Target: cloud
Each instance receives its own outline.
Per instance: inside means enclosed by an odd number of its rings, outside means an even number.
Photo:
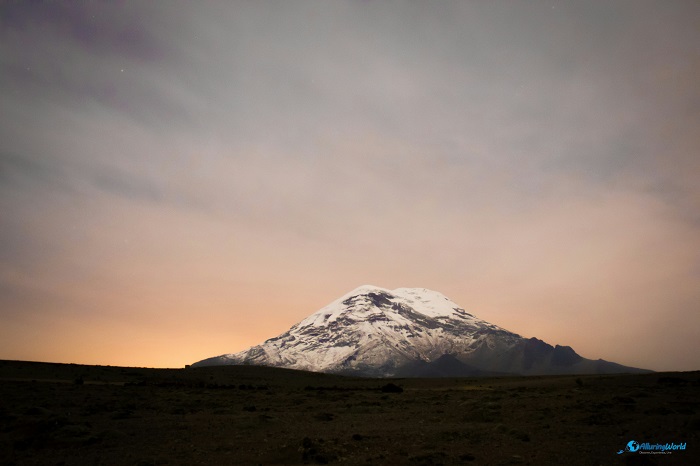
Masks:
[[[671,339],[685,332],[659,324],[667,314],[676,322],[695,322],[698,237],[697,135],[698,9],[696,2],[644,3],[639,6],[540,1],[520,4],[447,2],[438,7],[400,2],[347,2],[270,5],[259,3],[39,4],[22,2],[4,9],[0,19],[1,115],[0,187],[3,307],[17,325],[41,322],[40,315],[94,316],[96,329],[115,321],[157,332],[161,313],[200,331],[208,331],[190,315],[196,308],[223,327],[242,328],[256,315],[257,328],[237,333],[236,350],[279,332],[333,298],[362,283],[435,288],[494,323],[596,356],[644,366],[647,359],[660,367],[694,367],[692,343],[664,351],[619,345],[620,329],[634,316],[630,338]],[[576,329],[607,319],[595,340]]]

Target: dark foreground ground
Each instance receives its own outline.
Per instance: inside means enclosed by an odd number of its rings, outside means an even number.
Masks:
[[[565,376],[465,379],[358,379],[257,367],[221,367],[165,370],[0,361],[0,465],[239,465],[312,464],[387,465],[524,465],[700,465],[700,372],[607,376]],[[631,453],[616,454],[632,439],[640,443],[686,443],[686,450],[667,455]],[[390,382],[404,389],[401,393],[380,390]]]

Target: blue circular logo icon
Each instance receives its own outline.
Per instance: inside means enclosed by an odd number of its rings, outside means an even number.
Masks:
[[[633,440],[629,441],[625,448],[625,450],[630,452],[634,452],[638,451],[640,447],[639,443]]]

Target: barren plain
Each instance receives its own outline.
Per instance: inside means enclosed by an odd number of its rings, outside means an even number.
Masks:
[[[281,465],[310,464],[387,465],[635,465],[700,465],[700,372],[591,376],[552,376],[428,379],[362,379],[252,366],[233,366],[175,369],[155,369],[0,361],[0,465]],[[661,455],[622,451],[630,440],[655,443],[685,443],[685,449]]]

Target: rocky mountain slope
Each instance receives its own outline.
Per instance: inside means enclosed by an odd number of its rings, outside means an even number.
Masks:
[[[193,366],[222,365],[260,365],[362,376],[385,377],[426,377],[513,374],[529,375],[544,374],[578,374],[640,372],[645,371],[601,360],[584,359],[568,346],[552,346],[535,338],[526,338],[480,319],[466,311],[440,293],[421,288],[400,288],[392,291],[374,286],[361,286],[331,303],[292,327],[285,333],[239,353],[222,355],[197,362]]]

